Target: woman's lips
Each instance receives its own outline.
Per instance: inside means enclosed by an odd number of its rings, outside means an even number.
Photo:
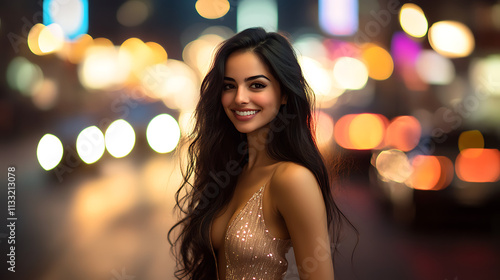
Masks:
[[[256,116],[256,114],[260,112],[260,110],[232,110],[233,113],[236,119],[240,121],[247,121],[251,119]]]

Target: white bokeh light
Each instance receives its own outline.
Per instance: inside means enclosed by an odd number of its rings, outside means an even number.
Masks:
[[[54,168],[58,165],[62,158],[63,154],[63,146],[60,140],[55,136],[51,134],[45,134],[40,140],[37,147],[37,158],[42,168],[48,171]]]
[[[356,90],[364,88],[367,82],[368,78],[368,72],[367,68],[364,63],[359,60],[355,58],[349,57],[341,57],[336,60],[333,71],[334,78],[337,84],[346,89]]]
[[[95,126],[90,126],[81,131],[77,138],[76,143],[76,147],[78,154],[83,161],[88,164],[94,163],[100,159],[104,152],[105,148],[104,136],[101,130]]]
[[[117,158],[121,158],[127,156],[132,150],[135,144],[136,136],[133,127],[126,121],[122,119],[119,119],[110,124],[108,128],[105,133],[105,145],[107,150],[113,157]]]
[[[159,153],[166,153],[170,152],[175,149],[179,141],[180,137],[180,129],[178,123],[171,115],[165,114],[160,114],[152,119],[148,125],[146,133],[148,143],[153,150]]]

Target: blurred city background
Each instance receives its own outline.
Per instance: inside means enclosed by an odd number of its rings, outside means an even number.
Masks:
[[[175,220],[172,210],[185,151],[181,144],[189,131],[191,115],[198,99],[200,83],[209,67],[213,50],[219,43],[247,27],[258,26],[285,34],[293,43],[305,75],[316,96],[317,141],[326,158],[340,154],[342,165],[334,192],[339,205],[359,231],[359,242],[351,259],[357,236],[347,228],[337,248],[342,252],[336,259],[336,279],[406,279],[427,280],[500,279],[500,1],[488,0],[401,1],[395,0],[170,0],[115,0],[99,1],[77,0],[3,1],[0,5],[0,158],[2,168],[0,198],[0,279],[78,280],[83,279],[173,279],[174,264],[166,233]],[[299,279],[291,251],[288,279]]]

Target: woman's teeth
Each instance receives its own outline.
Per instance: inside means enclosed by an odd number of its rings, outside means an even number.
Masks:
[[[244,116],[252,115],[258,112],[258,110],[253,110],[255,111],[235,111],[237,115]]]

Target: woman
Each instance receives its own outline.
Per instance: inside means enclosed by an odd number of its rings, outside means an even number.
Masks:
[[[334,279],[331,246],[337,241],[341,220],[345,218],[332,199],[329,176],[314,140],[312,128],[311,92],[304,78],[293,49],[287,39],[277,33],[268,33],[259,27],[240,32],[225,42],[218,49],[211,69],[202,83],[200,100],[195,111],[196,121],[189,150],[189,161],[183,184],[176,194],[177,206],[185,215],[169,232],[169,238],[174,228],[180,227],[180,232],[173,245],[179,244],[177,259],[180,266],[176,272],[177,279],[282,279],[287,269],[285,254],[292,245],[301,279]]]

